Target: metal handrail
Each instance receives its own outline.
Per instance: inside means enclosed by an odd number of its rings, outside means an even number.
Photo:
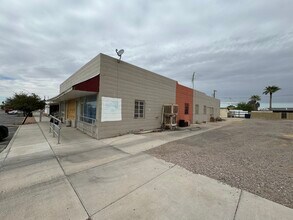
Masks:
[[[61,120],[51,115],[49,116],[50,118],[50,128],[49,132],[51,133],[51,132],[53,133],[53,137],[55,137],[56,134],[58,139],[58,144],[60,144],[60,136],[61,124],[62,124]]]

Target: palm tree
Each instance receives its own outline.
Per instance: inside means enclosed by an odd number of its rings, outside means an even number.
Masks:
[[[268,93],[270,96],[270,102],[269,109],[272,110],[272,94],[282,89],[280,88],[279,87],[274,85],[275,86],[269,86],[265,87],[263,94],[267,95]]]
[[[258,95],[253,95],[250,97],[250,101],[248,102],[251,106],[252,105],[254,111],[257,111],[260,105],[259,101],[261,100],[260,96]]]

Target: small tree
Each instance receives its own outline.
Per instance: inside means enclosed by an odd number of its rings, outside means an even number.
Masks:
[[[240,110],[251,112],[253,109],[252,105],[244,102],[239,102],[241,103],[238,103],[235,109]]]
[[[0,104],[2,111],[4,109],[5,103],[3,100],[1,106]]]
[[[272,107],[272,94],[282,89],[277,86],[268,86],[266,87],[265,88],[263,94],[267,95],[268,94],[270,95],[270,99],[269,108],[271,111]]]
[[[247,103],[251,105],[253,110],[256,111],[257,111],[260,105],[259,101],[261,100],[260,96],[258,95],[253,95],[250,97],[250,101]]]
[[[23,111],[24,115],[29,115],[34,111],[39,109],[43,109],[45,105],[45,101],[43,100],[37,95],[33,93],[32,94],[18,93],[20,94],[15,93],[13,97],[7,98],[5,102],[5,106],[6,106],[13,109]]]

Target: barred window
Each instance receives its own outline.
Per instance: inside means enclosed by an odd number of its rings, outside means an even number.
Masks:
[[[145,106],[145,101],[141,100],[135,100],[134,116],[135,119],[140,118],[144,118]]]
[[[189,103],[185,103],[185,112],[184,110],[186,116],[187,115],[189,114]]]

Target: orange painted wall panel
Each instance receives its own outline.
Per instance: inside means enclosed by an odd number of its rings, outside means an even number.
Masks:
[[[189,125],[192,123],[193,111],[193,91],[192,89],[181,85],[177,82],[176,87],[176,104],[178,104],[178,111],[179,109],[177,120],[177,124],[179,120],[183,120],[188,121]],[[189,105],[188,114],[185,114],[185,103],[188,103]]]

